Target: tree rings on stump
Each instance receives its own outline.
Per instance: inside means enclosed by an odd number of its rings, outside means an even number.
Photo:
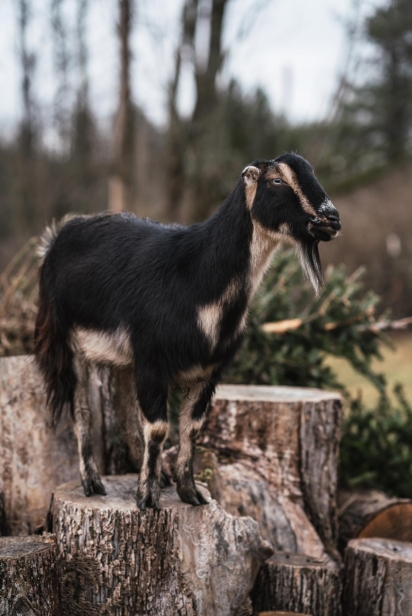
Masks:
[[[338,493],[339,531],[339,547],[342,551],[349,540],[355,538],[383,538],[402,541],[412,541],[412,501],[408,499],[390,498],[378,491],[358,490],[360,491],[342,491]]]

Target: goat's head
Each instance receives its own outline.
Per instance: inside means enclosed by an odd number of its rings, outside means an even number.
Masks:
[[[319,241],[329,241],[335,237],[341,226],[338,212],[317,180],[310,164],[301,156],[294,154],[285,154],[273,160],[258,160],[245,168],[242,174],[245,186],[246,204],[250,211],[253,220],[259,227],[261,231],[278,240],[284,240],[296,246],[305,272],[317,293],[324,282],[318,248]]]

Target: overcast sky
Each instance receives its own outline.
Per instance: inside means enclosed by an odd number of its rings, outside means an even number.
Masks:
[[[273,109],[284,111],[292,122],[320,118],[325,114],[346,56],[347,48],[343,20],[353,13],[356,0],[231,0],[225,25],[224,45],[227,55],[221,79],[226,81],[235,76],[246,92],[260,86],[267,92]],[[151,120],[160,125],[165,122],[166,86],[173,67],[173,53],[178,37],[182,0],[137,0],[136,25],[133,36],[133,66],[132,75],[134,100],[142,107]],[[89,68],[92,106],[99,117],[108,120],[115,109],[117,96],[117,73],[118,65],[115,26],[117,0],[90,0],[88,23]],[[17,58],[17,0],[0,0],[0,130],[7,132],[20,116],[20,70]],[[52,39],[49,18],[50,0],[32,0],[33,16],[30,34],[30,47],[38,56],[35,81],[35,93],[44,118],[51,117],[55,86]],[[179,100],[182,112],[189,113],[194,103],[194,87],[191,72],[186,70],[181,83]],[[75,36],[75,25],[76,0],[65,0],[65,22],[71,37]],[[74,57],[69,74],[70,83],[74,86],[78,77]],[[380,0],[364,0],[361,7],[365,13]]]

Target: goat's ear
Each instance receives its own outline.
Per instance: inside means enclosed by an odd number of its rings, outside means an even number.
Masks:
[[[242,175],[243,178],[246,186],[250,186],[256,183],[258,180],[262,171],[258,168],[252,165],[249,165],[243,170]]]
[[[245,190],[245,195],[246,205],[249,210],[251,210],[255,199],[257,188],[257,183],[262,170],[252,165],[245,167],[242,173],[242,177],[244,178]]]

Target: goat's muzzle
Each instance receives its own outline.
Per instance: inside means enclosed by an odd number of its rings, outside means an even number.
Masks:
[[[326,214],[321,217],[314,217],[309,220],[308,228],[310,233],[317,239],[321,241],[329,241],[334,238],[341,229],[341,225],[339,215],[336,210],[336,212]]]

